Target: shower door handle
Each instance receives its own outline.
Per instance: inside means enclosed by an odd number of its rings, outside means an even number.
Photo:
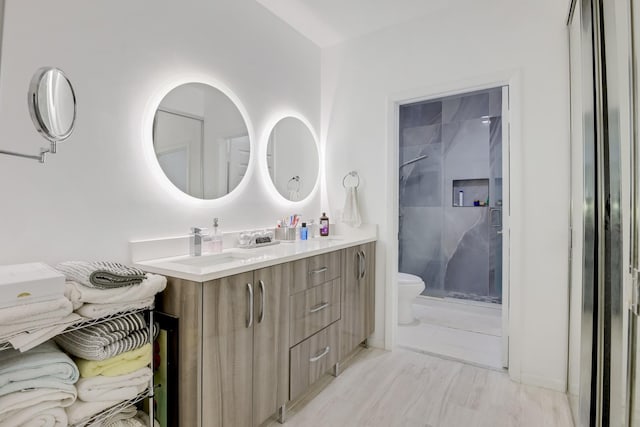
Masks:
[[[490,208],[490,212],[489,217],[490,225],[495,228],[502,228],[502,209],[500,208]],[[497,214],[498,222],[494,221],[495,216],[493,215],[497,213],[498,215]]]

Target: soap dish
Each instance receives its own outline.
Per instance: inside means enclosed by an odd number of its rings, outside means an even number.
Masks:
[[[250,249],[263,247],[275,245],[279,244],[281,242],[276,240],[277,241],[273,241],[262,243],[256,243],[254,242],[249,244],[243,245],[239,245],[236,247],[243,249]]]

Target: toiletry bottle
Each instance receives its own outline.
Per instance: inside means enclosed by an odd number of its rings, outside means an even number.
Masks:
[[[223,237],[222,232],[219,227],[218,218],[214,218],[213,226],[213,230],[210,234],[210,252],[215,253],[222,252],[223,248]]]
[[[329,218],[327,217],[325,212],[324,211],[322,215],[320,218],[320,223],[319,221],[320,227],[320,236],[325,237],[329,235]]]
[[[316,229],[316,225],[313,219],[309,219],[307,223],[308,233],[308,238],[313,238],[317,237]]]
[[[458,194],[459,199],[458,202],[458,206],[462,207],[463,205],[464,207],[464,194],[463,190],[460,190]]]
[[[308,238],[308,233],[307,224],[304,222],[302,222],[300,230],[300,240],[307,240]]]

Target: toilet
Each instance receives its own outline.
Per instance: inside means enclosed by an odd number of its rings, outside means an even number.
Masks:
[[[412,305],[418,295],[425,289],[425,285],[422,279],[417,276],[405,273],[398,272],[397,278],[398,282],[398,324],[409,324],[414,322],[415,318]]]

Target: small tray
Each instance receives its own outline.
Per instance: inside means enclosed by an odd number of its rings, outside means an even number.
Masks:
[[[269,246],[276,245],[280,243],[280,241],[276,240],[270,242],[257,244],[256,243],[252,243],[247,245],[239,245],[236,247],[243,249],[250,249],[264,247]]]

